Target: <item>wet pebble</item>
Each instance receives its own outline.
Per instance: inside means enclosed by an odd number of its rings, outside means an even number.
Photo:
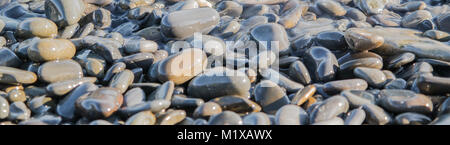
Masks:
[[[94,119],[110,117],[115,111],[117,111],[122,104],[123,102],[123,97],[119,90],[114,88],[110,88],[104,87],[106,88],[100,88],[98,89],[86,96],[82,96],[78,98],[75,105],[76,105],[77,110],[79,110],[83,116]]]
[[[231,111],[223,111],[222,113],[211,116],[211,117],[208,122],[209,125],[242,125],[243,123],[242,119],[238,114]]]

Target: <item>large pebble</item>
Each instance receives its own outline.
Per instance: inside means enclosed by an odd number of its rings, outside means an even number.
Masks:
[[[177,85],[182,84],[188,81],[206,69],[207,61],[206,53],[199,49],[188,49],[182,51],[167,58],[161,61],[158,66],[157,72],[159,81],[164,82],[169,81],[173,81]]]
[[[125,123],[127,125],[154,125],[156,122],[156,118],[152,112],[150,111],[143,111],[134,115],[129,118],[128,119]]]
[[[115,111],[117,111],[122,104],[123,102],[123,97],[121,93],[117,89],[113,88],[100,88],[86,96],[82,96],[77,99],[76,104],[76,108],[80,111],[83,116],[94,119],[110,117]]]
[[[430,118],[422,114],[410,112],[406,112],[408,113],[403,113],[396,116],[395,119],[396,124],[401,125],[423,125],[427,124],[432,121],[431,120]]]
[[[257,102],[261,105],[262,109],[265,113],[271,114],[275,114],[278,109],[289,103],[289,100],[285,93],[278,85],[273,82],[268,80],[265,80],[260,82],[260,83],[256,85],[254,90],[255,100]]]
[[[340,95],[344,96],[348,101],[350,105],[351,108],[356,108],[361,106],[365,104],[375,104],[376,100],[375,96],[368,92],[360,90],[345,90],[340,93]]]
[[[47,38],[45,39],[41,39],[34,43],[29,47],[27,51],[28,55],[28,58],[36,62],[40,62],[56,60],[61,59],[68,59],[72,58],[75,54],[76,50],[75,45],[70,41],[66,39],[53,39]]]
[[[208,122],[209,125],[242,125],[243,123],[242,119],[237,113],[230,111],[225,111],[223,112],[215,115],[211,117],[210,118]]]
[[[55,23],[45,18],[28,18],[21,22],[18,26],[17,31],[17,35],[25,38],[36,37],[47,38],[51,38],[55,37],[58,33],[58,28]]]
[[[347,112],[349,108],[349,104],[345,97],[339,96],[334,96],[330,98],[321,103],[310,115],[310,123],[314,123],[322,121],[325,121],[341,115],[342,115]]]
[[[349,79],[345,80],[342,80],[332,81],[325,83],[322,90],[328,94],[336,94],[342,92],[340,91],[349,90],[365,90],[368,86],[367,82],[361,79]]]
[[[354,69],[354,75],[365,80],[366,80],[369,85],[374,87],[379,88],[383,87],[386,82],[386,77],[382,71],[377,69],[362,67],[358,67]]]
[[[30,119],[31,113],[30,108],[29,110],[25,103],[21,102],[14,102],[9,105],[9,114],[8,119],[11,120],[26,120]]]
[[[121,94],[126,92],[126,91],[131,84],[132,84],[134,79],[134,75],[133,72],[127,69],[125,69],[125,70],[115,75],[111,80],[109,86],[110,87],[118,89]]]
[[[429,97],[422,94],[417,94],[411,91],[407,90],[406,90],[385,89],[380,92],[380,105],[384,107],[386,110],[397,113],[409,112],[426,113],[431,113],[433,110],[433,103],[432,103],[430,98]]]
[[[224,96],[222,97],[216,98],[210,101],[213,102],[214,102],[220,105],[222,109],[222,110],[226,110],[231,111],[238,113],[243,113],[245,114],[251,112],[257,112],[261,111],[261,106],[251,100],[237,96]]]
[[[289,48],[290,43],[288,39],[287,33],[284,28],[284,27],[278,24],[272,23],[268,23],[270,24],[265,24],[259,25],[252,29],[251,34],[252,37],[257,41],[265,47],[262,49],[271,50],[275,52],[276,52],[285,50]],[[275,45],[275,42],[279,44]]]
[[[390,115],[382,108],[376,105],[372,104],[366,104],[362,107],[366,114],[366,122],[370,125],[383,125],[390,124],[392,121],[392,119]]]
[[[18,67],[19,66],[23,63],[15,53],[9,49],[8,48],[0,48],[0,58],[3,58],[0,61],[0,66],[14,67]],[[1,47],[1,43],[0,46]]]
[[[61,100],[59,102],[56,108],[56,113],[66,119],[73,119],[75,116],[75,111],[76,109],[75,104],[77,99],[83,96],[87,96],[89,92],[90,92],[95,90],[99,88],[92,83],[84,83],[74,89],[71,93],[66,96]]]
[[[53,21],[59,26],[67,26],[72,25],[76,23],[80,20],[83,15],[85,9],[85,5],[83,1],[84,0],[49,0],[45,2],[45,14],[47,18]]]
[[[386,0],[355,0],[353,1],[356,6],[364,12],[369,15],[378,14],[380,14],[383,10],[385,6],[388,1]]]
[[[361,125],[364,121],[366,117],[365,111],[360,108],[356,108],[358,109],[355,109],[349,112],[344,122],[345,125]]]
[[[253,112],[255,113],[251,113],[243,118],[243,124],[246,125],[271,125],[271,121],[267,114],[266,114],[262,112]]]
[[[296,105],[285,105],[277,111],[276,115],[276,119],[275,121],[277,125],[306,125],[308,122],[308,114],[303,109]]]
[[[380,36],[375,34],[369,33],[363,29],[357,28],[352,28],[345,31],[345,39],[352,50],[357,51],[364,51],[374,49],[380,47],[384,42],[384,38]]]
[[[182,121],[186,118],[186,112],[183,110],[171,110],[159,115],[157,115],[157,124],[160,125],[173,125],[178,123]]]
[[[196,108],[193,115],[195,116],[193,117],[208,117],[213,115],[218,114],[222,112],[222,109],[220,105],[216,103],[212,102],[208,102]]]
[[[63,81],[77,79],[79,79],[83,77],[83,72],[81,66],[77,62],[70,59],[63,59],[65,60],[60,60],[50,61],[45,63],[39,67],[38,73],[40,80],[42,80],[49,83],[53,83]]]
[[[9,104],[7,100],[5,98],[1,97],[0,98],[0,119],[4,119],[8,117],[9,113]]]
[[[37,81],[37,76],[35,73],[14,68],[10,67],[8,67],[0,66],[0,83],[14,84],[19,83],[27,84],[31,84]]]
[[[319,82],[326,82],[334,79],[339,65],[335,55],[329,50],[323,47],[311,47],[311,48],[307,50],[304,64],[305,63],[314,81]]]

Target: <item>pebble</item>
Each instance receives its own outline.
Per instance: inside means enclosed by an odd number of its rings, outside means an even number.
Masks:
[[[241,125],[243,124],[243,120],[242,119],[237,113],[230,111],[222,111],[224,112],[215,115],[210,118],[208,122],[209,125]]]
[[[167,37],[172,38],[179,40],[183,40],[194,35],[195,32],[197,32],[205,34],[210,32],[219,22],[220,18],[219,13],[215,10],[211,8],[196,8],[198,9],[193,9],[181,10],[169,13],[168,15],[164,16],[161,22],[161,28],[162,34]]]
[[[430,98],[429,97],[422,94],[417,94],[411,91],[405,90],[393,90],[385,89],[380,92],[380,105],[384,107],[386,110],[397,113],[410,112],[414,112],[426,114],[427,113],[431,113],[433,110],[433,105]]]
[[[130,117],[125,123],[127,125],[154,125],[156,122],[156,118],[151,111],[142,111]]]
[[[76,50],[75,45],[70,41],[66,39],[56,39],[47,38],[43,39],[36,40],[38,41],[32,44],[27,50],[28,58],[36,62],[43,62],[56,60],[63,59],[68,59],[72,58],[75,54]]]
[[[183,84],[196,76],[206,69],[207,62],[207,58],[205,52],[198,49],[188,49],[182,51],[163,60],[159,64],[157,70],[157,77],[159,81],[163,82],[168,81],[173,81],[177,85]]]
[[[300,90],[296,93],[291,101],[291,104],[297,105],[299,106],[303,104],[307,101],[308,101],[310,97],[311,97],[315,94],[316,90],[316,87],[314,85],[311,85],[307,86],[301,90]]]
[[[396,124],[401,125],[425,125],[431,122],[432,120],[428,117],[422,114],[415,113],[411,112],[405,112],[407,113],[403,113],[396,116],[395,119]]]
[[[345,119],[344,124],[347,125],[362,125],[362,122],[363,124],[366,117],[366,115],[363,109],[361,108],[356,108],[358,109],[354,109],[348,113]]]
[[[344,120],[342,118],[338,117],[334,117],[328,120],[316,122],[311,125],[344,125]]]
[[[1,56],[2,60],[0,60],[0,66],[14,67],[18,67],[19,66],[23,63],[14,52],[9,49],[5,48],[0,48],[0,58]]]
[[[162,114],[157,115],[157,121],[156,121],[158,125],[173,125],[178,123],[182,121],[186,118],[186,112],[183,110],[170,110],[172,111],[168,111]]]
[[[413,61],[414,61],[415,57],[416,56],[412,53],[406,52],[404,53],[402,53],[391,57],[388,64],[390,64],[386,67],[391,68],[398,68]]]
[[[311,77],[308,70],[302,61],[296,61],[292,63],[291,64],[289,68],[289,77],[298,82],[302,84],[310,84],[312,82]]]
[[[449,90],[445,88],[449,88],[450,84],[450,78],[433,76],[426,76],[422,75],[418,77],[416,81],[418,87],[421,93],[428,94],[440,94],[449,93]]]
[[[207,117],[212,116],[218,114],[222,112],[222,109],[220,105],[214,102],[207,102],[203,104],[195,109],[193,116],[196,117]]]
[[[335,117],[342,115],[349,110],[349,102],[344,97],[340,96],[334,96],[328,99],[327,99],[319,105],[317,107],[310,115],[310,123],[314,123],[328,120],[332,119]]]
[[[205,73],[199,75],[192,79],[187,88],[187,93],[191,96],[197,98],[201,98],[205,100],[209,100],[218,97],[222,96],[235,95],[243,97],[247,97],[249,95],[250,85],[250,81],[245,73],[237,71],[222,67],[213,68],[205,71]],[[210,90],[208,91],[202,91],[204,90]]]
[[[383,9],[384,9],[386,4],[389,1],[379,0],[357,0],[353,1],[356,6],[364,12],[369,15],[379,14],[382,13]]]
[[[13,84],[20,83],[27,84],[31,84],[37,81],[37,76],[35,73],[14,68],[10,67],[0,66],[0,83]]]
[[[45,18],[29,18],[19,23],[17,30],[17,35],[24,38],[36,37],[45,38],[53,38],[57,36],[58,32],[58,28],[55,23]]]
[[[335,55],[329,50],[323,47],[311,47],[311,48],[307,50],[306,55],[305,61],[304,62],[310,73],[312,78],[315,82],[326,82],[334,79],[339,65]]]
[[[405,89],[407,86],[407,82],[403,79],[396,79],[394,80],[393,80],[385,84],[384,88],[387,89]]]
[[[438,30],[428,30],[423,33],[423,36],[436,40],[444,42],[446,41],[450,41],[450,34],[446,32]]]
[[[122,104],[123,102],[123,97],[121,93],[120,93],[118,89],[105,87],[106,88],[100,88],[87,95],[82,96],[77,99],[75,104],[77,109],[78,110],[79,110],[84,117],[93,118],[91,119],[105,118],[110,116],[116,111],[117,111]]]
[[[377,98],[369,92],[361,90],[345,90],[341,92],[340,95],[344,97],[348,100],[349,103],[351,108],[357,108],[364,105],[365,104],[375,104]]]
[[[26,120],[30,119],[31,113],[30,109],[27,107],[25,103],[21,102],[14,102],[9,105],[9,111],[8,120],[14,121],[15,120]]]
[[[4,119],[8,117],[9,113],[9,104],[7,100],[5,98],[1,97],[0,98],[0,119]]]
[[[146,99],[146,95],[143,89],[139,87],[138,87],[128,90],[124,95],[124,101],[123,106],[132,106],[137,105],[141,103]]]
[[[56,106],[56,105],[52,99],[52,98],[44,96],[33,97],[30,101],[28,101],[27,105],[28,105],[30,110],[35,114],[40,115],[47,113],[53,110]]]
[[[375,34],[369,33],[362,28],[351,28],[345,31],[345,39],[350,48],[355,51],[362,51],[371,50],[379,47],[384,44],[384,38],[381,36]]]
[[[284,27],[278,24],[272,23],[267,23],[269,24],[265,24],[259,25],[252,29],[250,33],[253,39],[255,40],[264,46],[265,47],[261,49],[268,50],[270,50],[276,52],[280,52],[285,50],[288,49],[290,44],[287,33],[284,28]],[[273,47],[272,41],[273,42],[278,42],[278,46]]]
[[[365,80],[359,79],[349,79],[345,80],[342,80],[326,82],[323,86],[322,90],[328,94],[336,94],[342,92],[340,91],[349,90],[366,90],[366,89],[368,86],[367,82]]]
[[[382,88],[386,82],[386,80],[387,80],[385,75],[381,70],[370,68],[360,67],[358,67],[354,69],[354,75],[365,80],[370,86],[377,88]]]
[[[240,17],[243,11],[243,6],[236,2],[232,1],[223,1],[217,4],[217,11],[219,12],[220,16],[224,16],[225,15],[235,17]]]
[[[408,15],[404,16],[401,22],[401,25],[406,28],[420,29],[421,26],[419,25],[423,25],[428,19],[429,22],[432,18],[433,17],[430,12],[429,12],[425,10],[417,10]],[[433,28],[433,26],[426,26],[427,29],[423,29],[425,30],[428,30]],[[426,28],[425,27],[421,27],[424,28]],[[429,25],[428,23],[427,25]]]
[[[276,119],[275,121],[276,125],[306,125],[308,122],[308,114],[303,109],[296,105],[285,105],[277,111],[276,115]]]
[[[347,12],[341,5],[341,4],[335,1],[332,1],[322,0],[317,2],[317,6],[322,10],[326,12],[328,14],[334,16],[344,16]]]
[[[227,110],[232,111],[238,113],[244,113],[246,114],[250,112],[257,112],[261,111],[261,106],[251,100],[237,96],[224,96],[222,97],[216,98],[210,101],[219,104],[222,109],[223,110]]]
[[[85,9],[85,5],[82,0],[50,0],[45,2],[45,13],[46,17],[54,22],[59,26],[65,26],[72,25],[78,22],[81,18]]]
[[[27,97],[24,91],[20,89],[14,89],[8,92],[8,100],[11,102],[25,102],[27,99]]]
[[[174,83],[172,81],[168,81],[166,82],[160,86],[149,95],[148,100],[165,100],[169,101],[172,100],[172,96],[174,89]]]
[[[83,77],[83,73],[82,68],[77,62],[71,59],[62,59],[64,60],[60,60],[50,61],[45,63],[40,66],[38,72],[39,79],[45,82],[52,83],[64,81],[77,79],[81,79]]]
[[[366,114],[366,119],[365,121],[370,125],[384,125],[392,123],[392,119],[390,115],[382,108],[376,105],[372,104],[366,104],[362,107]]]
[[[119,90],[119,93],[125,93],[129,86],[133,83],[134,77],[134,76],[133,72],[127,69],[123,70],[125,71],[121,71],[121,72],[116,74],[110,81],[109,87],[113,88],[117,88],[115,89]]]
[[[243,118],[243,125],[271,125],[271,121],[269,117],[265,113],[261,112],[254,112],[247,115]]]
[[[285,105],[289,104],[289,100],[286,95],[284,91],[276,84],[273,82],[268,80],[264,80],[255,86],[254,93],[256,102],[261,105],[262,109],[262,111],[268,114],[275,114],[277,110]]]

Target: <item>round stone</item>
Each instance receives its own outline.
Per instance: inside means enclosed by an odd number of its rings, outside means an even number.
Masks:
[[[216,103],[212,102],[207,102],[200,106],[195,109],[194,113],[194,117],[208,117],[213,115],[218,114],[222,112],[222,109],[220,105]]]
[[[68,59],[72,58],[75,54],[76,50],[75,45],[70,41],[66,39],[53,39],[47,38],[45,39],[41,39],[34,43],[29,47],[27,51],[28,55],[28,58],[36,62],[40,62],[56,60],[61,59]]]
[[[32,18],[28,18],[21,22],[17,27],[17,35],[24,38],[38,37],[45,38],[53,38],[57,36],[58,34],[58,28],[55,23],[45,18],[42,18],[34,17]]]
[[[345,97],[339,96],[334,96],[332,97],[327,99],[323,102],[315,109],[313,111],[310,115],[310,123],[314,123],[328,120],[338,116],[342,115],[347,112],[349,108],[349,104]]]
[[[157,72],[159,81],[164,82],[169,81],[173,81],[177,85],[182,84],[188,81],[199,74],[204,71],[207,65],[207,58],[206,53],[199,49],[188,49],[182,51],[167,58],[161,61],[158,66]]]
[[[275,123],[278,125],[306,125],[308,122],[308,114],[303,109],[296,105],[285,105],[277,111]]]
[[[80,64],[73,60],[69,59],[62,59],[64,60],[60,60],[50,61],[45,63],[39,67],[38,71],[39,79],[46,82],[51,83],[59,82],[68,80],[79,79],[83,77],[83,72],[81,67]]]

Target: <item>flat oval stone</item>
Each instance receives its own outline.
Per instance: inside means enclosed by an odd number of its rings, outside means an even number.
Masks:
[[[422,75],[418,77],[416,81],[418,87],[421,93],[428,94],[440,94],[449,93],[450,91],[448,88],[450,87],[450,78],[445,77],[430,76],[426,76]]]
[[[46,87],[46,91],[51,95],[62,96],[67,94],[71,91],[76,88],[80,85],[87,82],[93,83],[96,82],[97,78],[93,77],[84,77],[84,78],[69,80],[52,83],[50,84]]]
[[[154,52],[158,49],[158,45],[156,42],[149,40],[126,40],[124,44],[125,49],[125,53],[126,52],[130,54],[138,53],[143,52]]]
[[[344,16],[347,12],[341,5],[341,4],[335,1],[331,1],[323,0],[317,2],[317,6],[322,10],[326,12],[328,14],[334,16]]]
[[[250,81],[245,73],[221,67],[218,67],[207,70],[203,74],[199,75],[192,80],[189,84],[187,91],[190,96],[197,98],[201,98],[205,100],[209,100],[217,97],[224,96],[235,95],[243,97],[247,97],[249,95],[250,85]]]
[[[98,87],[92,83],[84,83],[74,89],[71,93],[65,96],[64,99],[60,100],[56,108],[56,113],[61,116],[65,119],[69,119],[70,120],[74,118],[75,116],[75,112],[76,108],[75,104],[77,99],[83,96],[85,96],[89,95],[88,93],[98,89]]]
[[[123,97],[121,93],[117,89],[113,88],[109,88],[105,87],[106,88],[100,88],[98,89],[86,96],[82,96],[77,99],[76,104],[76,108],[80,111],[83,116],[94,119],[99,118],[105,118],[110,116],[116,111],[117,111],[122,104],[123,102]]]
[[[406,81],[405,80],[400,78],[401,79],[396,79],[391,81],[387,83],[386,84],[384,87],[386,89],[405,89],[407,86],[408,85]]]
[[[37,37],[46,38],[53,38],[57,36],[58,32],[58,28],[55,23],[45,18],[42,18],[35,17],[31,18],[28,18],[21,22],[18,26],[16,32],[18,36],[25,38]]]
[[[10,67],[0,66],[0,83],[13,84],[20,83],[27,84],[31,84],[35,82],[36,82],[37,78],[36,74],[32,72],[26,71],[23,70]]]
[[[349,112],[346,118],[345,117],[344,125],[361,125],[364,121],[366,117],[366,115],[363,109],[359,108],[357,109],[355,109]]]
[[[5,98],[1,97],[0,98],[0,119],[4,119],[8,117],[9,113],[9,104],[7,100]]]
[[[390,124],[392,121],[392,119],[390,115],[380,107],[376,105],[372,104],[366,104],[362,107],[366,114],[366,122],[371,125],[383,125]]]
[[[252,29],[250,33],[253,39],[257,41],[264,46],[264,49],[269,50],[276,52],[282,51],[288,49],[290,44],[287,33],[284,28],[284,27],[278,24],[272,23],[267,23],[269,24],[265,24],[259,25]],[[273,46],[272,42],[278,42],[278,47],[276,48],[272,48]]]
[[[127,119],[128,120],[124,123],[127,125],[154,125],[156,122],[156,118],[152,112],[150,111],[143,111],[134,115]]]
[[[351,108],[356,108],[361,106],[365,104],[375,104],[376,98],[375,96],[368,92],[360,90],[345,90],[341,92],[340,95],[344,96],[348,101],[350,105]]]
[[[161,23],[161,29],[162,33],[167,37],[172,38],[179,40],[183,40],[194,35],[195,32],[206,34],[210,32],[219,22],[220,18],[219,13],[215,10],[211,8],[198,8],[196,9],[191,9],[175,11],[170,13],[162,18]]]
[[[384,0],[355,0],[354,3],[357,7],[367,14],[370,15],[383,13],[382,12],[385,6],[388,1]]]
[[[70,41],[66,39],[53,39],[47,38],[45,39],[41,39],[34,43],[29,47],[27,51],[28,55],[28,58],[36,62],[40,62],[56,60],[61,59],[68,59],[72,58],[75,54],[76,50],[75,45]]]
[[[425,10],[417,10],[403,17],[402,21],[401,22],[402,27],[408,28],[412,28],[414,29],[418,28],[418,27],[423,21],[427,20],[431,20],[433,16],[432,16],[430,12]]]
[[[388,68],[398,68],[413,61],[414,61],[415,57],[415,55],[414,54],[409,52],[404,52],[406,53],[402,53],[397,55],[392,56],[388,63]]]
[[[83,1],[81,0],[49,0],[45,2],[45,13],[46,17],[54,22],[59,26],[65,26],[72,25],[78,22],[81,18],[85,9],[85,5]]]
[[[345,80],[341,80],[333,81],[325,83],[322,90],[328,94],[336,94],[342,92],[340,91],[349,90],[366,90],[366,89],[368,86],[367,82],[361,79],[349,79]]]
[[[275,123],[278,125],[306,125],[308,122],[308,114],[303,109],[296,105],[285,105],[278,110],[276,114],[276,118]]]
[[[222,109],[220,105],[216,103],[212,102],[207,102],[203,104],[195,109],[193,116],[196,117],[208,117],[213,115],[218,114],[222,112]]]
[[[193,110],[198,107],[204,104],[205,103],[203,99],[197,98],[189,98],[186,96],[182,94],[174,94],[171,100],[171,107],[178,109],[189,110]]]
[[[345,40],[344,33],[339,31],[324,31],[319,33],[318,33],[316,37],[315,36],[315,41],[320,45],[331,50],[345,50],[346,46],[346,42]]]
[[[121,94],[126,92],[126,91],[131,84],[133,83],[134,77],[134,73],[131,71],[127,69],[125,69],[125,70],[115,75],[111,80],[109,86],[110,87],[118,89]]]
[[[258,84],[256,85],[254,90],[255,100],[257,102],[261,105],[262,109],[265,113],[271,114],[275,114],[277,110],[283,106],[288,104],[289,103],[289,99],[287,97],[285,93],[278,85],[271,81],[267,80],[263,80]]]
[[[172,96],[174,89],[175,86],[173,82],[171,81],[167,81],[160,86],[154,91],[149,95],[148,100],[166,100],[168,101],[172,100]]]
[[[263,78],[271,81],[274,82],[281,87],[283,87],[289,93],[294,93],[304,88],[305,87],[301,84],[294,81],[290,79],[284,74],[276,70],[270,68],[268,69],[260,69],[259,72]]]
[[[350,60],[341,64],[340,65],[339,70],[340,68],[339,76],[349,76],[347,75],[352,74],[353,70],[358,67],[365,67],[369,68],[380,69],[383,67],[383,63],[381,59],[372,57],[365,57],[367,58],[362,58]]]
[[[334,79],[339,65],[337,61],[336,57],[332,52],[327,49],[323,47],[311,47],[311,48],[307,50],[304,63],[305,63],[313,79],[317,82],[326,82]]]
[[[223,111],[224,110],[232,111],[238,113],[242,113],[246,114],[250,112],[257,112],[261,111],[261,106],[256,103],[246,98],[243,98],[239,96],[222,96],[224,97],[219,97],[209,101],[219,104]]]
[[[354,75],[367,81],[367,83],[371,86],[378,88],[382,88],[386,82],[386,77],[382,71],[377,69],[362,67],[358,67],[354,69]]]
[[[425,125],[431,122],[432,120],[428,117],[422,114],[410,112],[405,112],[407,113],[403,113],[396,116],[395,119],[396,124],[403,125]]]
[[[39,79],[46,82],[51,83],[59,82],[68,80],[79,79],[83,77],[83,72],[81,67],[79,63],[70,59],[62,59],[64,60],[59,60],[51,61],[47,62],[40,66],[38,71]]]
[[[328,120],[338,116],[342,115],[347,112],[349,108],[349,104],[347,100],[344,97],[340,96],[334,96],[332,97],[327,99],[318,106],[310,115],[310,123],[314,123]]]
[[[207,63],[207,58],[206,53],[199,49],[188,49],[182,51],[163,60],[162,60],[158,66],[157,72],[159,81],[164,82],[169,81],[173,81],[177,85],[182,84],[188,81],[196,76],[206,69]]]
[[[446,42],[444,41],[449,41],[450,39],[450,34],[446,32],[438,30],[428,30],[423,33],[423,36],[436,40]]]
[[[125,70],[126,66],[126,64],[122,62],[116,62],[118,63],[113,63],[115,64],[111,66],[106,72],[106,73],[103,78],[103,82],[107,82],[116,74],[124,70]]]
[[[137,113],[143,111],[149,110],[153,112],[153,113],[157,113],[162,111],[170,107],[171,103],[170,101],[164,100],[155,100],[153,101],[148,101],[137,104],[132,106],[128,106],[122,107],[119,111],[119,113],[123,116],[127,117]]]
[[[311,85],[307,86],[301,90],[300,90],[295,94],[293,100],[292,98],[291,104],[297,105],[299,106],[306,102],[307,100],[308,102],[308,99],[314,95],[316,91],[316,87],[314,85]]]
[[[350,8],[346,10],[348,11],[347,12],[345,16],[350,18],[356,21],[366,21],[367,16],[361,11],[359,9],[355,8]]]
[[[276,19],[271,22],[277,22],[284,26],[287,29],[293,28],[294,27],[299,23],[302,18],[303,15],[307,15],[306,14],[309,7],[307,3],[303,2],[295,1],[288,1],[285,5],[283,9],[282,8],[282,12],[280,15],[280,19],[278,22],[277,17],[273,18]],[[277,16],[278,15],[273,15],[276,16]]]
[[[160,115],[157,115],[157,124],[160,125],[173,125],[178,123],[182,121],[186,118],[186,112],[183,110],[172,110]]]
[[[265,113],[261,112],[253,112],[243,118],[243,124],[246,125],[271,125],[271,121],[269,117]]]
[[[387,110],[393,112],[399,113],[408,112],[427,113],[431,113],[433,110],[433,105],[430,98],[427,96],[421,94],[417,94],[411,91],[407,90],[405,90],[385,89],[380,92],[380,105],[384,107]]]
[[[238,114],[231,111],[223,111],[222,113],[211,116],[208,122],[209,125],[242,125],[243,123],[242,119]]]
[[[124,107],[129,106],[133,106],[142,103],[146,99],[146,95],[144,91],[139,87],[138,87],[128,90],[124,95],[124,103],[123,105]]]
[[[296,61],[292,63],[289,68],[289,76],[294,80],[301,83],[306,85],[311,83],[311,78],[308,70],[304,64],[300,61]]]
[[[30,109],[22,102],[14,102],[9,105],[9,113],[8,120],[26,120],[30,119],[31,113]]]
[[[384,38],[380,36],[366,31],[362,28],[351,28],[345,31],[345,39],[350,48],[355,51],[362,51],[371,50],[380,47],[384,42]]]

